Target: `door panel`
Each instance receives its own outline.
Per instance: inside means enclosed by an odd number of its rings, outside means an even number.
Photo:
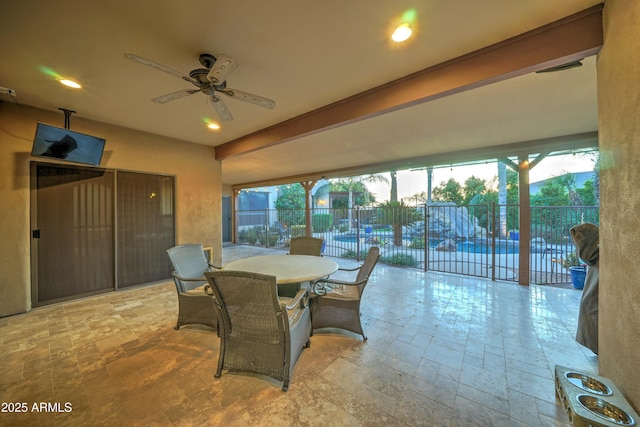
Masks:
[[[228,196],[222,196],[222,242],[231,242],[232,239],[231,234],[231,229],[232,225],[231,220],[231,198]]]
[[[126,287],[170,278],[171,266],[166,250],[175,245],[175,234],[174,195],[175,177],[140,173],[118,171],[117,178],[118,260],[118,288]]]
[[[113,172],[96,169],[36,164],[36,201],[37,207],[36,222],[39,238],[34,239],[37,253],[37,289],[34,301],[35,305],[60,299],[107,290],[115,288],[114,271],[113,194]]]

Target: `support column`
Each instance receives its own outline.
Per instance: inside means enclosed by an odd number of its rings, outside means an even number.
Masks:
[[[306,181],[300,182],[305,191],[305,234],[307,237],[311,237],[313,232],[312,227],[312,216],[311,212],[312,204],[311,191],[317,182],[315,179],[311,181]]]
[[[427,184],[427,198],[426,203],[431,205],[432,201],[432,185],[433,167],[428,167],[427,170],[428,177]]]
[[[520,155],[518,161],[517,165],[508,158],[502,158],[498,160],[513,169],[518,171],[519,203],[519,271],[518,280],[521,285],[530,285],[530,257],[531,225],[531,211],[530,194],[529,171],[549,155],[549,152],[543,152],[538,154],[535,158],[529,161],[528,155]]]
[[[519,188],[519,268],[518,281],[520,285],[530,285],[530,254],[531,224],[530,194],[529,179],[529,162],[527,156],[520,156],[518,162]]]
[[[232,214],[232,222],[231,239],[234,244],[238,244],[237,235],[237,215],[236,208],[238,204],[237,199],[241,191],[241,190],[234,189],[233,194],[231,198],[231,205],[230,209]]]

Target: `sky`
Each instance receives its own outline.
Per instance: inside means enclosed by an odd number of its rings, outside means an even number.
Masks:
[[[590,155],[580,154],[573,155],[550,156],[544,159],[530,171],[530,182],[533,183],[567,173],[571,173],[592,171],[595,166]],[[463,185],[465,180],[471,176],[486,180],[488,182],[498,175],[497,163],[493,163],[436,168],[433,170],[432,183],[433,188],[453,178]],[[427,170],[416,170],[414,171],[398,171],[397,175],[398,189],[398,198],[410,197],[417,193],[427,192]],[[384,183],[366,183],[367,187],[376,197],[377,202],[389,200],[390,192],[390,184]],[[389,173],[383,175],[390,179]]]

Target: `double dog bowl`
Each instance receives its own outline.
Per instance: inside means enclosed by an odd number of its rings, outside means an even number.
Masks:
[[[633,409],[611,381],[603,377],[574,370],[556,365],[555,370],[555,377],[556,393],[569,417],[573,427],[605,427],[636,426],[639,418]]]

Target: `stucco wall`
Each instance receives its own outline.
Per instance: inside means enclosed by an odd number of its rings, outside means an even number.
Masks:
[[[83,119],[74,115],[71,119],[71,129],[105,138],[107,142],[101,166],[106,168],[176,175],[176,239],[178,244],[196,242],[214,248],[214,261],[220,264],[222,242],[221,225],[221,163],[215,160],[213,148]],[[30,283],[30,185],[29,168],[31,147],[37,120],[63,128],[64,115],[26,107],[20,107],[5,102],[0,104],[0,205],[0,287],[0,317],[27,311],[31,308]]]
[[[640,2],[624,0],[606,0],[604,12],[604,46],[599,55],[597,66],[598,86],[599,133],[602,169],[601,174],[601,197],[599,325],[599,366],[601,374],[611,379],[622,391],[636,409],[640,408],[640,265],[637,258],[640,253],[640,146],[640,25]]]

